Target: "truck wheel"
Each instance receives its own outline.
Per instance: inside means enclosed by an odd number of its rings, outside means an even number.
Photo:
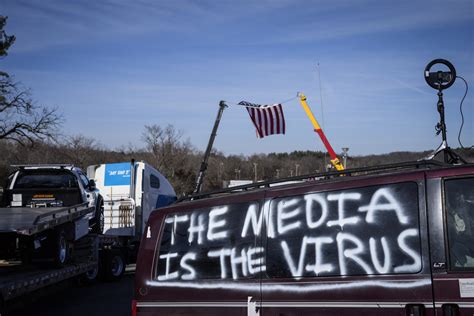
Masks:
[[[124,256],[120,250],[112,249],[114,250],[107,251],[104,255],[102,267],[102,272],[105,280],[111,281],[115,281],[120,279],[123,275],[125,271],[125,267],[126,265]]]
[[[93,233],[102,234],[104,230],[105,221],[104,212],[104,204],[102,200],[99,200],[98,206],[99,205],[98,209],[93,220],[92,231]]]
[[[55,266],[60,267],[64,266],[67,262],[69,258],[69,245],[64,230],[60,230],[57,234],[56,243],[54,248],[53,246],[53,257]]]
[[[93,283],[97,282],[99,273],[99,268],[97,264],[96,267],[93,269],[88,271],[79,277],[79,281],[78,279],[80,285],[86,285],[95,284]]]

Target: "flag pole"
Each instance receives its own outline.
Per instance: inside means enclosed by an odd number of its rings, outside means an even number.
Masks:
[[[197,178],[196,184],[193,193],[194,194],[200,193],[203,181],[208,165],[208,161],[213,145],[216,135],[219,124],[224,110],[227,106],[225,101],[219,101],[219,108],[210,137],[204,156],[200,166],[200,169]]]

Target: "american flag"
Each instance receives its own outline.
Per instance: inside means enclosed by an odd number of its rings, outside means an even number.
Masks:
[[[282,106],[281,104],[267,105],[262,105],[251,103],[246,101],[242,101],[237,104],[245,106],[256,129],[258,138],[262,138],[274,134],[285,134],[285,121]]]

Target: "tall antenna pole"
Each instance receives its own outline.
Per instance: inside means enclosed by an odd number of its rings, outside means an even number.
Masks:
[[[227,106],[224,101],[220,101],[219,108],[212,132],[211,133],[209,141],[201,164],[193,194],[196,194],[200,192],[205,174],[205,172],[208,166],[208,162],[209,158],[217,132],[218,127],[224,110]]]
[[[324,110],[323,103],[322,87],[321,80],[320,71],[320,67],[319,60],[317,63],[318,79],[320,95],[321,103],[321,112],[322,124],[322,128],[325,130]],[[328,153],[324,152],[324,166],[328,165],[327,164],[327,154]]]

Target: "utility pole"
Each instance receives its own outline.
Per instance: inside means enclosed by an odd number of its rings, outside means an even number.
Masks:
[[[342,148],[343,154],[342,152],[343,160],[343,164],[345,170],[347,166],[347,162],[348,152],[349,148],[348,147],[344,147]]]
[[[298,176],[299,175],[298,170],[299,172],[299,167],[300,165],[299,164],[295,164],[295,176]]]
[[[258,165],[257,163],[253,163],[254,169],[254,182],[257,182],[258,179],[257,174],[257,165]]]
[[[240,180],[240,178],[241,170],[239,169],[234,169],[235,174],[236,178],[236,180]]]
[[[223,171],[224,163],[222,162],[220,162],[218,166],[218,181],[222,181],[223,177]]]

